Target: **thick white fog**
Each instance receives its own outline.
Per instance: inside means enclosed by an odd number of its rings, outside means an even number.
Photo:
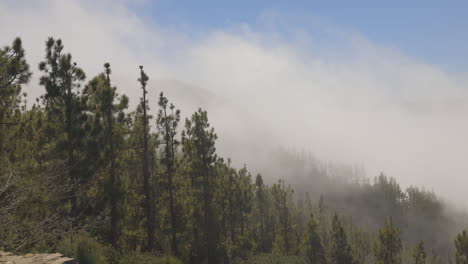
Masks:
[[[395,48],[386,47],[368,40],[365,36],[340,29],[326,31],[333,43],[323,42],[310,31],[299,28],[291,29],[287,36],[272,26],[266,31],[258,32],[246,24],[233,25],[227,29],[164,28],[132,13],[127,1],[83,1],[73,0],[21,1],[8,0],[0,2],[0,45],[8,45],[17,35],[22,38],[34,76],[27,88],[29,104],[45,90],[39,85],[37,65],[44,55],[45,42],[48,36],[62,38],[66,51],[71,52],[75,60],[86,72],[88,79],[102,71],[103,62],[111,62],[113,82],[121,92],[129,95],[134,106],[138,101],[140,90],[137,82],[139,65],[143,65],[149,77],[150,99],[153,110],[157,108],[157,94],[164,89],[173,102],[182,109],[185,118],[199,106],[208,109],[209,117],[219,136],[218,149],[222,155],[232,157],[235,164],[246,164],[251,167],[260,166],[268,150],[281,146],[292,149],[310,151],[319,159],[364,164],[370,177],[381,171],[399,180],[403,186],[419,185],[433,190],[444,198],[468,208],[466,189],[468,179],[468,74],[449,73],[438,67],[421,62]]]

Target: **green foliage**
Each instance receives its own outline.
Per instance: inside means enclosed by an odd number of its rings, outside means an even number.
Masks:
[[[124,96],[119,97],[116,91],[116,87],[111,87],[110,72],[111,74],[110,63],[105,63],[105,73],[93,78],[85,88],[83,93],[87,98],[87,104],[88,108],[92,114],[89,120],[89,126],[93,131],[93,138],[92,142],[94,146],[90,146],[96,154],[87,156],[93,157],[97,167],[108,171],[109,176],[105,185],[105,198],[109,200],[111,211],[111,228],[109,236],[111,244],[116,248],[118,247],[120,232],[121,209],[124,192],[117,168],[118,164],[118,155],[125,139],[122,134],[126,124],[125,115],[124,111],[128,106],[128,98]],[[88,163],[93,163],[89,161],[85,161]]]
[[[206,255],[209,264],[216,263],[217,253],[216,254],[217,234],[214,207],[212,203],[216,185],[216,176],[214,173],[214,164],[217,159],[215,144],[217,137],[213,128],[210,127],[208,120],[207,112],[200,109],[192,115],[191,119],[186,119],[185,129],[182,133],[182,147],[186,161],[188,161],[191,178],[191,188],[193,192],[193,205],[196,209],[198,204],[202,204],[201,213],[197,212],[194,220],[197,226],[193,234],[193,242],[192,247],[194,251],[191,255],[198,256]],[[206,244],[202,250],[199,247],[201,243],[198,231],[199,226],[202,235]]]
[[[79,208],[80,204],[78,194],[78,186],[88,179],[89,171],[87,171],[87,163],[79,163],[87,150],[81,148],[85,139],[88,139],[84,135],[86,130],[85,123],[87,118],[86,109],[86,97],[81,96],[81,83],[85,78],[85,72],[72,61],[72,55],[63,53],[63,45],[61,40],[50,37],[46,42],[46,53],[45,60],[39,63],[39,70],[44,73],[40,78],[40,85],[44,86],[46,91],[45,95],[43,96],[45,108],[50,126],[49,131],[55,138],[51,139],[57,147],[52,151],[63,154],[60,156],[66,156],[66,165],[68,170],[70,189],[69,193],[70,213],[70,217],[75,218],[79,216],[83,208]]]
[[[386,222],[384,227],[378,231],[378,239],[374,247],[374,253],[377,263],[386,264],[396,264],[401,263],[401,258],[400,253],[402,249],[402,243],[400,237],[400,232],[398,228],[394,228],[391,216]]]
[[[299,256],[289,256],[273,254],[261,254],[259,255],[240,263],[247,264],[304,264],[308,263],[303,257]]]
[[[144,181],[143,184],[144,196],[145,198],[144,203],[146,222],[147,248],[150,251],[156,251],[155,228],[155,205],[154,182],[151,178],[150,172],[149,141],[149,121],[150,117],[146,114],[149,109],[148,101],[146,97],[147,93],[146,87],[149,79],[148,75],[143,71],[143,66],[139,66],[140,70],[140,77],[138,80],[141,86],[143,94],[140,100],[140,106],[143,113],[141,117],[141,121],[143,125],[142,137],[143,139],[142,146],[143,152],[142,159],[143,157],[142,172]]]
[[[79,244],[77,250],[76,256],[76,260],[80,263],[85,264],[97,264],[104,263],[101,259],[102,257],[96,252],[96,248],[92,246],[94,245],[88,244]]]
[[[45,89],[44,95],[29,109],[21,101],[27,96],[21,93],[22,86],[28,82],[31,76],[20,39],[13,40],[13,45],[0,49],[0,249],[12,251],[57,251],[76,258],[82,263],[318,263],[400,263],[400,258],[406,262],[424,263],[425,254],[422,242],[418,244],[414,255],[410,243],[424,239],[431,251],[427,258],[427,263],[448,263],[452,248],[451,235],[467,218],[447,218],[444,205],[433,193],[414,187],[402,190],[396,180],[381,174],[371,183],[359,169],[325,163],[311,158],[298,157],[289,153],[271,154],[276,160],[265,167],[265,177],[258,174],[254,180],[247,166],[233,167],[231,160],[219,157],[216,148],[217,133],[208,121],[208,113],[200,108],[185,120],[185,127],[179,128],[182,113],[160,92],[156,122],[151,124],[150,106],[154,97],[146,90],[149,78],[140,66],[139,79],[143,94],[136,108],[128,110],[129,98],[119,94],[111,79],[111,66],[105,62],[103,73],[94,77],[83,87],[84,73],[64,50],[61,39],[49,38],[46,43],[45,59],[40,64],[40,83]],[[464,230],[455,241],[457,263],[466,263],[466,234]],[[394,216],[395,223],[405,228],[401,235],[390,220],[378,233],[374,232],[388,215]],[[373,258],[371,244],[377,238]],[[272,181],[286,176],[290,181]]]
[[[102,264],[107,263],[130,264],[134,263],[137,264],[178,264],[183,262],[171,256],[157,256],[147,253],[142,253],[132,252],[134,253],[121,254],[110,247],[105,246],[94,239],[87,233],[82,233],[74,235],[62,239],[57,248],[58,251],[66,256],[73,257],[81,264]]]
[[[357,263],[365,263],[371,257],[372,243],[371,238],[372,240],[372,232],[363,227],[352,224],[349,231],[349,240],[352,248],[353,256]]]
[[[0,49],[0,125],[4,130],[4,126],[14,124],[13,120],[6,120],[7,118],[12,116],[14,112],[19,110],[18,107],[21,100],[21,85],[28,83],[31,76],[28,63],[26,61],[25,56],[25,52],[22,46],[22,42],[20,38],[16,38],[13,42],[11,46],[6,46]],[[1,141],[0,143],[0,152],[1,150]],[[1,136],[0,140],[2,140]]]
[[[274,215],[276,216],[276,230],[274,238],[274,251],[282,254],[287,255],[298,252],[291,252],[300,248],[293,236],[294,232],[295,232],[293,224],[294,220],[294,216],[291,211],[293,206],[291,203],[292,199],[293,191],[290,186],[286,186],[284,180],[279,180],[278,183],[273,185],[271,190],[271,194],[273,202]]]
[[[22,85],[27,84],[31,76],[28,63],[25,58],[25,52],[22,46],[22,42],[20,38],[16,38],[13,42],[11,46],[6,46],[0,49],[0,182],[8,183],[14,172],[9,171],[11,163],[17,157],[19,157],[17,150],[18,144],[10,144],[22,131],[17,127],[24,124],[26,115],[24,107],[19,107],[23,96],[21,93]],[[0,203],[3,192],[8,198],[9,189],[2,190],[0,184]],[[1,227],[3,221],[0,220]],[[0,229],[0,233],[3,231]]]
[[[101,244],[86,233],[82,233],[78,234],[73,234],[66,237],[62,239],[59,243],[57,247],[57,251],[67,256],[75,258],[80,264],[101,264],[108,263],[105,257],[106,247]]]
[[[319,236],[317,228],[317,224],[314,218],[313,214],[311,214],[307,224],[307,229],[305,234],[305,238],[303,244],[303,252],[307,259],[309,264],[320,264],[326,263],[326,258],[325,253],[320,236]]]
[[[119,264],[182,264],[183,262],[173,257],[167,256],[155,256],[151,254],[143,253],[133,253],[123,256],[120,260]]]
[[[18,36],[13,42],[11,46],[6,46],[2,49],[0,49],[0,90],[4,96],[5,92],[5,89],[10,88],[16,87],[20,85],[28,82],[31,76],[31,72],[29,70],[29,66],[25,58],[25,52],[22,46],[22,41]]]
[[[416,246],[413,257],[414,257],[414,263],[417,264],[425,264],[426,262],[426,253],[424,247],[424,243],[423,241],[419,241]]]
[[[167,190],[169,201],[169,206],[171,237],[171,249],[173,253],[177,255],[179,254],[177,237],[178,221],[178,217],[176,195],[177,191],[175,183],[174,185],[175,177],[176,155],[179,142],[176,138],[177,129],[180,119],[180,110],[175,110],[175,105],[169,103],[168,99],[161,92],[159,102],[160,109],[159,109],[156,123],[158,131],[162,136],[164,143],[164,147],[162,153],[163,158],[161,163],[164,165],[166,178],[164,182]]]
[[[455,247],[456,251],[455,258],[455,262],[458,264],[467,264],[468,262],[468,234],[466,230],[463,230],[462,232],[458,234],[455,240]]]
[[[334,214],[332,221],[332,226],[329,251],[329,259],[330,263],[335,264],[350,264],[354,263],[354,260],[352,254],[350,245],[348,243],[346,234],[340,221],[337,214]]]

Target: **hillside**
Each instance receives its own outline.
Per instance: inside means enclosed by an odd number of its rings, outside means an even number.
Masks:
[[[434,193],[415,186],[402,189],[395,179],[384,174],[367,176],[362,166],[323,161],[312,156],[283,150],[256,150],[267,136],[258,136],[258,144],[252,145],[248,142],[232,141],[233,148],[218,149],[218,132],[210,122],[211,112],[220,115],[216,108],[230,102],[204,90],[174,81],[158,81],[155,86],[165,92],[149,98],[149,77],[142,65],[137,73],[141,99],[132,106],[127,96],[119,93],[118,84],[114,83],[111,64],[105,63],[101,74],[89,77],[65,50],[62,40],[47,38],[44,59],[39,65],[40,85],[45,91],[32,107],[27,107],[22,89],[30,80],[32,75],[20,37],[0,51],[0,249],[17,254],[32,252],[58,252],[81,263],[270,263],[272,259],[286,263],[442,263],[459,262],[468,257],[468,234],[465,230],[468,218],[464,212],[454,210]],[[232,131],[244,130],[247,123],[231,123]],[[24,255],[33,258],[58,258],[62,255]],[[255,162],[255,171],[251,171],[242,157]],[[189,112],[184,120],[178,104],[183,104]],[[210,112],[197,107],[205,104]]]

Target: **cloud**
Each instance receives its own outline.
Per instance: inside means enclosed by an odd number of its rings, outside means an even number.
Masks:
[[[44,56],[44,42],[48,36],[62,38],[67,49],[90,78],[101,71],[104,62],[111,61],[114,82],[122,93],[127,93],[135,104],[141,92],[136,81],[138,74],[138,65],[144,65],[150,79],[152,108],[156,108],[156,95],[162,89],[180,89],[174,95],[174,99],[185,96],[184,103],[193,91],[200,91],[212,100],[201,99],[219,135],[219,150],[223,155],[232,156],[237,163],[254,163],[271,147],[283,146],[311,151],[323,159],[365,164],[371,176],[383,170],[406,185],[422,185],[434,190],[448,199],[467,206],[465,187],[468,183],[468,125],[466,118],[468,111],[467,75],[451,74],[436,66],[422,63],[401,52],[396,48],[374,43],[358,33],[327,29],[323,32],[312,32],[299,28],[291,28],[289,32],[275,31],[273,17],[268,18],[268,31],[259,31],[246,24],[233,25],[229,28],[195,30],[196,34],[174,27],[165,27],[149,22],[132,11],[128,1],[79,1],[75,0],[19,1],[6,0],[0,3],[0,33],[3,45],[9,44],[14,37],[21,35],[33,70]],[[27,90],[33,99],[44,92],[37,82],[38,71]],[[186,116],[197,107],[196,103],[182,108]]]

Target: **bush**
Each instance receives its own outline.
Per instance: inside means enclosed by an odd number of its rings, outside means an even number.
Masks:
[[[168,256],[155,256],[150,254],[144,253],[133,253],[129,254],[126,254],[121,258],[120,263],[123,264],[182,264],[182,262],[176,258]]]
[[[71,237],[67,237],[61,240],[57,247],[57,251],[66,256],[74,258],[79,264],[156,264],[182,264],[182,262],[176,258],[169,256],[156,256],[146,253],[139,253],[135,252],[121,253],[109,246],[103,245],[93,238],[87,233],[79,233],[81,234],[76,234]]]
[[[287,256],[275,254],[259,254],[261,255],[255,256],[245,261],[238,263],[241,264],[292,264],[305,264],[307,263],[305,259],[305,258],[298,256]]]
[[[108,251],[106,247],[94,239],[87,233],[80,233],[62,239],[57,247],[58,251],[65,256],[75,258],[78,263],[83,264],[102,264],[107,263],[105,256],[106,251]]]
[[[101,252],[100,245],[92,241],[87,240],[83,240],[78,243],[78,247],[76,251],[76,260],[81,264],[104,264],[105,260]]]

